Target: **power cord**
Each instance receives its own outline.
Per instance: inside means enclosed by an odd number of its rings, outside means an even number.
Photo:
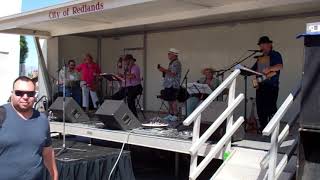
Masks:
[[[133,130],[129,131],[129,132],[124,142],[123,143],[117,159],[113,167],[110,172],[108,179],[108,180],[112,180],[111,179],[112,174],[116,167],[119,161],[124,149],[126,143],[128,143],[129,138],[130,134],[134,131]]]

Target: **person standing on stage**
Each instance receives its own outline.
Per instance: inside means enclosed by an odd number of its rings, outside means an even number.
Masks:
[[[65,71],[65,67],[62,68],[59,72],[58,92],[63,95],[63,88],[65,84],[65,96],[68,97],[73,97],[80,106],[81,104],[81,99],[80,80],[80,74],[75,69],[76,65],[75,60],[72,59],[68,61],[68,68],[66,72]],[[66,79],[65,81],[63,80]]]
[[[32,108],[35,101],[35,83],[30,78],[23,76],[16,78],[13,84],[13,88],[11,98],[11,102],[2,106],[0,126],[0,171],[1,179],[12,180],[39,180],[43,179],[43,175],[44,167],[46,167],[50,174],[52,180],[58,180],[58,173],[56,165],[54,151],[51,145],[52,143],[50,134],[49,121],[45,115]]]
[[[168,54],[168,58],[170,62],[168,66],[168,69],[163,68],[161,65],[158,65],[158,70],[166,75],[164,77],[163,87],[164,85],[163,98],[164,100],[168,101],[169,107],[169,115],[164,118],[165,120],[176,121],[177,119],[178,112],[177,105],[177,96],[180,86],[181,74],[181,70],[182,66],[179,60],[178,59],[179,52],[178,50],[174,48],[170,48]]]
[[[138,95],[142,93],[142,89],[140,71],[139,65],[135,64],[136,61],[131,54],[127,54],[122,60],[122,67],[124,71],[123,73],[119,71],[118,75],[123,79],[121,86],[121,89],[115,94],[112,97],[112,99],[119,100],[126,98],[128,105],[129,108],[136,117],[138,117],[137,111],[136,108],[136,99]]]
[[[256,95],[257,113],[259,118],[260,126],[260,131],[262,131],[268,123],[277,110],[277,102],[279,87],[279,83],[280,71],[283,67],[282,57],[280,53],[274,50],[273,51],[272,41],[267,36],[263,36],[259,38],[258,44],[263,55],[262,57],[257,59],[256,63],[253,65],[252,70],[265,74],[269,78],[259,83],[259,84],[256,90]]]
[[[88,113],[89,109],[89,94],[90,94],[94,108],[97,109],[98,107],[98,99],[96,91],[98,84],[98,79],[101,72],[99,65],[94,62],[92,57],[91,54],[87,53],[84,58],[84,62],[76,67],[77,71],[81,72],[81,80],[80,85],[82,89],[82,105],[86,110]]]

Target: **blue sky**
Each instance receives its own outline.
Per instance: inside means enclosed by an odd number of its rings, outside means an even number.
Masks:
[[[70,0],[22,0],[22,7],[21,11],[23,12],[25,11],[29,11],[37,9],[54,5],[59,4]],[[26,60],[26,66],[27,70],[31,68],[32,69],[33,69],[37,68],[38,64],[38,59],[33,40],[34,39],[30,36],[26,36],[27,41],[29,50],[28,56]]]

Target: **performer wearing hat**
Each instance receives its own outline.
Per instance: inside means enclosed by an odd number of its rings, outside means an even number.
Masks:
[[[208,67],[206,68],[205,68],[201,71],[204,76],[205,77],[201,77],[197,82],[203,84],[207,84],[213,92],[221,83],[220,81],[215,75],[215,70],[212,68]],[[194,110],[199,105],[201,101],[205,100],[209,95],[210,94],[194,94],[188,99],[187,104],[187,115],[190,115]]]
[[[262,131],[276,112],[277,110],[277,102],[279,87],[279,83],[280,71],[283,67],[282,57],[280,53],[274,50],[273,49],[272,42],[268,36],[263,36],[259,38],[258,44],[263,55],[262,57],[258,58],[252,69],[258,72],[265,74],[268,78],[260,83],[256,89],[256,95],[257,113],[259,118],[260,126],[260,131]]]
[[[178,59],[179,51],[174,48],[170,48],[168,54],[168,58],[170,62],[167,70],[160,65],[158,65],[158,69],[159,71],[165,73],[163,85],[165,89],[164,90],[163,92],[164,100],[168,101],[169,107],[169,115],[164,118],[165,120],[176,121],[178,112],[177,105],[177,94],[180,87],[181,73],[181,64],[179,60]]]
[[[136,117],[138,117],[136,107],[136,99],[138,95],[142,93],[142,89],[140,71],[139,65],[135,64],[136,59],[130,54],[127,54],[122,60],[122,66],[123,72],[119,72],[118,74],[123,80],[121,86],[122,86],[120,90],[115,94],[111,97],[113,98],[111,99],[120,100],[126,97],[127,99],[128,106],[129,108]]]

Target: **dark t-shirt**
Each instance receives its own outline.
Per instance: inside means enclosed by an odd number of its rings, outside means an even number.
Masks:
[[[0,129],[0,179],[11,180],[35,180],[42,179],[43,163],[42,154],[43,148],[51,145],[51,139],[50,134],[49,123],[47,117],[35,110],[33,111],[33,115],[30,119],[26,120],[22,119],[13,108],[11,104],[7,104],[3,106],[6,108],[6,119],[2,126]]]
[[[273,51],[270,51],[268,55],[270,58],[270,64],[266,66],[273,66],[279,64],[283,64],[282,57],[280,53],[276,51],[272,50]],[[273,76],[269,79],[265,80],[264,83],[272,86],[277,87],[279,86],[279,83],[280,71],[276,71],[277,74]],[[257,61],[252,68],[252,70],[259,71],[259,69],[265,69],[263,68],[259,68],[258,65]]]

